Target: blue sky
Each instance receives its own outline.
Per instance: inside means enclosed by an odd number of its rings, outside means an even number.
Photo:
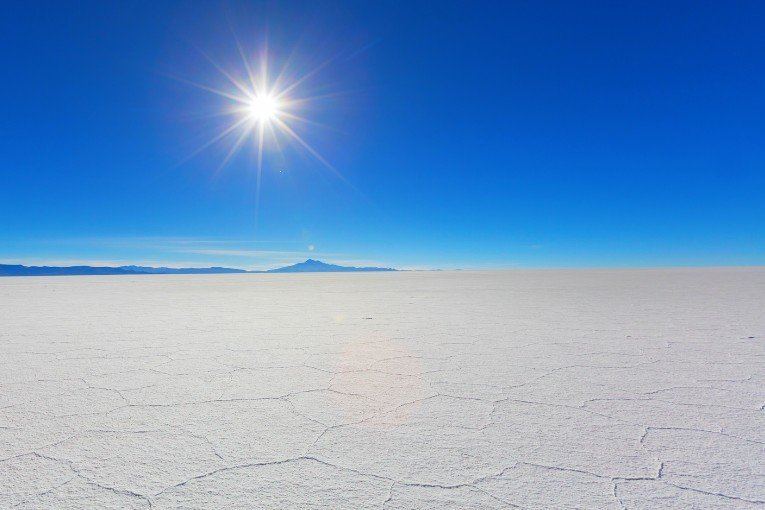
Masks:
[[[0,43],[4,49],[0,135],[0,262],[185,265],[268,268],[312,257],[342,263],[382,264],[400,267],[583,267],[765,264],[765,5],[761,2],[240,2],[14,2],[5,5],[0,27]],[[299,87],[301,96],[318,96],[300,114],[322,127],[301,123],[298,133],[344,177],[340,177],[297,143],[265,148],[256,219],[257,155],[250,140],[224,165],[229,139],[194,154],[231,119],[217,115],[228,106],[223,99],[187,82],[223,89],[231,85],[210,61],[238,76],[243,70],[235,41],[239,40],[253,62],[267,40],[271,64],[293,78],[322,67]]]

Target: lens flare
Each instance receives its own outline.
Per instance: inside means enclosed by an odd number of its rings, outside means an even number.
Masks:
[[[237,46],[241,60],[240,69],[227,69],[203,52],[201,53],[225,80],[225,87],[214,87],[178,78],[184,82],[216,95],[224,101],[219,114],[230,119],[213,138],[194,151],[193,156],[215,145],[222,145],[227,147],[224,157],[218,169],[225,167],[248,141],[255,147],[257,156],[256,170],[257,182],[256,210],[259,203],[261,178],[264,165],[264,152],[267,148],[280,151],[290,145],[300,150],[306,151],[348,185],[347,180],[298,133],[310,128],[325,126],[299,115],[299,111],[314,106],[315,101],[333,96],[333,93],[314,96],[299,94],[329,61],[300,76],[292,76],[285,65],[273,79],[269,72],[269,56],[266,49],[248,56],[237,39]]]
[[[272,121],[277,118],[281,112],[281,105],[279,100],[275,97],[269,94],[263,94],[252,98],[245,108],[245,113],[253,122],[264,123]]]

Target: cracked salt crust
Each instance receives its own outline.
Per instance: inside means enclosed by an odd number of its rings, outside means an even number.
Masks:
[[[109,508],[116,509],[225,508],[548,509],[765,508],[765,270],[754,268],[620,271],[546,271],[362,274],[125,276],[0,279],[0,508],[41,509]]]

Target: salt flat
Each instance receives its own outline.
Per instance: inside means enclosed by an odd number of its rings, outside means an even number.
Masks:
[[[212,508],[421,508],[638,509],[683,508],[747,509],[765,507],[765,268],[742,269],[364,273],[346,274],[53,277],[0,279],[0,508]]]

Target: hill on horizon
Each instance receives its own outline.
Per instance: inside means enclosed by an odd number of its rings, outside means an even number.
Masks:
[[[343,266],[325,263],[321,261],[312,259],[307,259],[306,261],[288,266],[266,271],[264,272],[273,273],[310,272],[368,272],[391,271],[397,271],[393,268],[371,267],[365,267]]]

